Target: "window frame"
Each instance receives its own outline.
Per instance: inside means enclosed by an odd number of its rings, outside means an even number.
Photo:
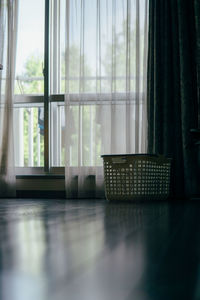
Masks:
[[[21,167],[15,167],[16,176],[43,175],[64,175],[64,167],[60,166],[51,166],[50,144],[51,126],[50,122],[51,110],[51,102],[64,102],[64,95],[57,95],[55,99],[51,99],[50,94],[50,80],[54,82],[49,71],[50,69],[50,43],[54,45],[53,51],[57,53],[56,58],[53,62],[54,70],[57,68],[57,75],[59,70],[57,58],[59,51],[59,45],[54,41],[58,39],[58,32],[59,28],[58,23],[60,0],[56,1],[49,0],[45,0],[44,30],[44,67],[43,71],[44,81],[44,94],[40,95],[16,94],[14,97],[14,108],[16,108],[24,105],[39,104],[44,104],[44,166],[36,167],[37,166]],[[52,3],[54,3],[54,7],[53,20],[57,20],[56,28],[53,35],[53,42],[50,38],[50,33],[55,24],[51,24],[51,29],[50,26],[50,11],[52,8]],[[56,82],[57,87],[57,91],[60,83]],[[55,91],[55,83],[53,88]]]
[[[60,93],[61,89],[61,75],[60,68],[61,64],[60,51],[60,10],[61,0],[54,1],[52,0],[45,0],[44,32],[44,67],[43,71],[44,81],[44,95],[15,95],[14,100],[14,105],[33,104],[44,104],[44,166],[40,167],[16,167],[15,170],[17,175],[28,175],[64,175],[65,171],[65,168],[61,166],[52,166],[53,159],[52,157],[53,153],[52,148],[52,114],[51,103],[60,102],[64,104],[65,99],[65,95]],[[133,98],[138,97],[135,93]]]

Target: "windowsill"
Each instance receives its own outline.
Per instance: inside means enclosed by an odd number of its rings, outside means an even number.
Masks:
[[[65,189],[65,177],[64,175],[54,174],[42,174],[38,175],[16,175],[16,188],[17,190],[26,191],[64,191]]]
[[[57,174],[39,174],[35,175],[16,175],[16,179],[65,179],[65,175]]]
[[[65,168],[63,167],[54,167],[50,168],[49,173],[48,173],[44,171],[44,167],[16,167],[15,170],[16,177],[19,178],[19,176],[24,176],[24,178],[28,178],[30,176],[41,176],[41,178],[46,176],[48,177],[55,176],[59,175],[64,176],[65,172]]]
[[[35,176],[38,176],[38,178],[53,178],[53,176],[58,176],[58,178],[64,178],[65,174],[65,167],[51,167],[49,171],[50,172],[45,172],[44,169],[44,167],[16,167],[15,169],[15,173],[17,177],[22,176],[25,178],[32,177],[30,178],[35,178]],[[96,169],[102,170],[103,168],[104,167],[99,165],[97,166],[82,166],[81,168],[84,170],[91,169],[95,168]],[[76,166],[72,166],[70,167],[76,174],[76,170],[80,169],[80,167]]]
[[[24,191],[64,191],[65,189],[65,172],[64,167],[54,167],[56,168],[51,168],[49,173],[45,173],[43,168],[21,168],[21,174],[17,173],[16,178],[16,182],[17,190]],[[72,173],[76,175],[77,167],[71,167],[73,168]],[[95,167],[100,169],[98,171],[102,172],[102,167]],[[92,175],[92,174],[87,177],[95,176],[95,174]],[[82,167],[87,169],[92,167]]]

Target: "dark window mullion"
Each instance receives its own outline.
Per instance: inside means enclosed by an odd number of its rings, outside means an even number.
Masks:
[[[50,167],[49,142],[49,118],[50,114],[49,112],[50,108],[49,103],[49,1],[51,0],[45,0],[45,26],[44,47],[44,170],[47,174],[49,171]]]

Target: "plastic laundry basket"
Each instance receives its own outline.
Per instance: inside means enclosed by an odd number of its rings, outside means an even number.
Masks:
[[[146,154],[128,154],[126,155],[102,155],[104,163],[104,169],[105,191],[107,200],[111,201],[114,200],[120,200],[124,201],[129,200],[144,200],[153,199],[164,200],[169,196],[170,186],[171,163],[171,159],[163,156],[154,155]]]

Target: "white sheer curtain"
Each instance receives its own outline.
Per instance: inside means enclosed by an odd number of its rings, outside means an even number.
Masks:
[[[15,65],[16,45],[17,20],[18,4],[18,0],[1,0],[0,3],[0,62],[3,66],[3,70],[0,71],[0,197],[10,197],[15,196],[15,188],[14,157],[13,124],[13,104],[14,82]]]
[[[65,67],[63,67],[66,79],[65,83],[66,143],[66,163],[65,168],[67,197],[99,197],[103,195],[103,172],[101,154],[122,153],[146,153],[146,87],[148,12],[148,0],[66,0],[66,24]]]

